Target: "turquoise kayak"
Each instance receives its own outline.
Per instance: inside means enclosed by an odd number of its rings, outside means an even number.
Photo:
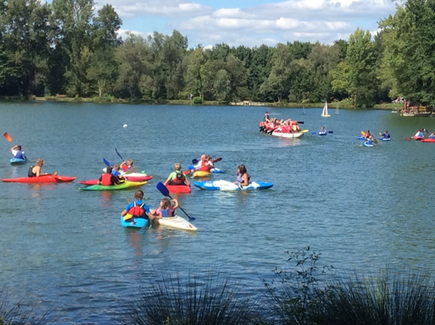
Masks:
[[[10,164],[13,165],[18,165],[25,164],[29,161],[25,158],[16,158],[14,157],[10,159]]]
[[[121,225],[126,228],[142,228],[148,225],[149,224],[149,220],[146,218],[134,218],[127,221],[124,220],[124,216],[121,216],[120,219]]]
[[[116,190],[120,190],[138,187],[140,187],[148,182],[144,181],[140,182],[131,182],[127,181],[116,185],[107,186],[99,185],[94,185],[82,187],[80,189],[82,190],[91,191],[95,191]]]

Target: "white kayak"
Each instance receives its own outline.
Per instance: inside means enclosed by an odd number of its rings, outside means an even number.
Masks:
[[[304,132],[289,132],[291,133],[281,132],[273,131],[272,136],[282,137],[287,138],[298,138],[303,136]]]
[[[202,189],[209,190],[234,191],[241,190],[247,190],[266,189],[272,187],[274,183],[258,182],[252,182],[245,186],[241,186],[232,182],[224,180],[217,181],[193,182],[193,184],[198,187]]]
[[[191,231],[195,231],[198,229],[197,228],[185,219],[179,216],[174,216],[172,217],[163,217],[160,219],[153,219],[156,221],[162,226],[178,229]]]

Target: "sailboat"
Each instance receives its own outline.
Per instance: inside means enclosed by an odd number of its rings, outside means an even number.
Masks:
[[[302,115],[306,115],[305,107],[303,107],[301,114]]]
[[[328,109],[327,102],[325,102],[325,104],[323,108],[323,110],[321,116],[324,117],[330,117],[329,112],[328,114]]]
[[[335,111],[335,114],[339,114],[339,106],[338,103]]]

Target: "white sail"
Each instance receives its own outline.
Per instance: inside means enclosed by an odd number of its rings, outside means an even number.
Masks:
[[[328,112],[328,106],[326,101],[325,104],[323,108],[323,110],[321,116],[324,117],[330,117],[330,116]]]
[[[339,114],[339,107],[337,103],[337,107],[335,111],[335,114]]]

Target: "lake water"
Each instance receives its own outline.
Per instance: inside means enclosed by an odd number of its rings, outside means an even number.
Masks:
[[[9,132],[14,142],[0,141],[0,178],[26,176],[28,166],[9,166],[10,148],[13,144],[21,144],[29,159],[44,158],[44,172],[58,171],[59,175],[78,177],[74,183],[47,185],[0,183],[0,216],[1,228],[0,279],[2,294],[9,301],[28,300],[40,314],[48,310],[51,323],[74,324],[78,323],[97,324],[115,322],[118,306],[135,297],[143,283],[154,281],[160,272],[173,272],[181,275],[198,274],[213,269],[225,276],[260,287],[260,278],[271,278],[275,267],[289,267],[284,251],[297,251],[308,245],[322,254],[321,263],[332,264],[336,270],[379,271],[387,266],[394,269],[435,271],[435,263],[431,258],[435,245],[434,235],[435,183],[432,178],[434,172],[435,144],[404,140],[421,128],[435,131],[435,120],[427,118],[405,118],[387,111],[342,110],[328,118],[320,117],[321,109],[293,109],[257,107],[222,107],[111,105],[36,102],[22,103],[3,102],[0,106],[0,132]],[[181,162],[184,168],[203,153],[224,158],[215,166],[225,170],[226,174],[214,174],[213,179],[234,180],[238,164],[245,163],[252,180],[275,183],[270,190],[247,192],[212,192],[193,188],[191,194],[178,197],[181,207],[191,216],[196,218],[197,234],[157,227],[136,231],[124,230],[119,223],[119,215],[133,195],[133,190],[114,192],[87,192],[79,190],[77,181],[100,177],[104,158],[113,163],[120,163],[114,148],[126,159],[131,158],[138,167],[154,177],[143,189],[150,208],[157,208],[162,195],[155,187],[157,182],[164,181],[176,162]],[[258,124],[267,109],[273,117],[304,120],[302,127],[310,130],[300,139],[282,139],[258,133]],[[376,134],[387,129],[393,140],[366,149],[358,138],[362,129]],[[322,126],[334,132],[324,137],[310,134]]]

